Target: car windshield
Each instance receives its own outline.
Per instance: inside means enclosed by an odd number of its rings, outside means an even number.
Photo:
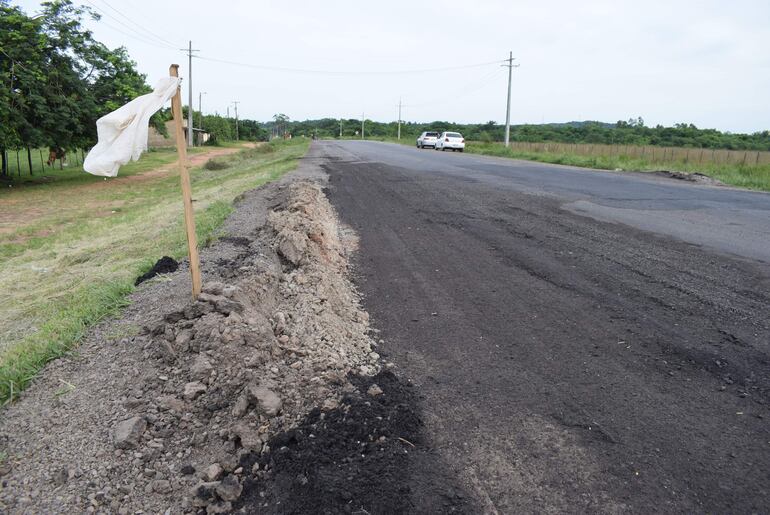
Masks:
[[[462,138],[461,133],[449,132],[447,134],[446,132],[446,137],[453,138]]]
[[[428,132],[424,134],[426,135],[424,136],[429,137],[437,137],[438,135],[438,133],[434,132]]]

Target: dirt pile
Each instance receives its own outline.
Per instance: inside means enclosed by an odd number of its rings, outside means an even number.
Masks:
[[[171,273],[177,271],[179,267],[178,262],[169,256],[164,256],[156,262],[150,270],[136,279],[135,286],[136,286],[160,274]]]
[[[92,392],[80,392],[90,420],[64,420],[59,423],[82,433],[84,423],[94,426],[74,453],[70,444],[46,443],[54,449],[42,464],[48,470],[41,474],[29,461],[45,451],[39,442],[12,434],[1,449],[15,459],[0,488],[0,511],[76,511],[133,513],[137,510],[162,512],[171,506],[189,512],[224,513],[242,496],[244,477],[250,476],[249,490],[254,490],[254,476],[240,464],[270,452],[271,438],[296,426],[314,407],[324,411],[336,409],[345,391],[350,391],[349,373],[368,377],[378,372],[378,356],[372,349],[367,314],[358,308],[358,298],[347,278],[347,245],[330,206],[318,186],[302,180],[278,191],[267,219],[252,242],[239,240],[230,244],[241,249],[230,257],[213,260],[219,281],[209,277],[198,300],[180,308],[162,311],[135,336],[121,340],[134,366],[134,376],[102,387],[117,389],[108,396],[100,392],[97,380],[87,386]],[[12,432],[0,425],[0,434]]]
[[[414,504],[415,491],[426,487],[411,476],[414,457],[425,453],[422,422],[416,409],[414,388],[410,384],[401,382],[389,371],[383,371],[372,377],[353,377],[338,408],[328,411],[314,409],[297,427],[270,438],[268,452],[242,455],[240,465],[251,472],[243,483],[243,496],[235,506],[249,513],[408,513],[426,511]],[[447,481],[424,497],[430,498],[428,511],[445,512],[471,511],[464,494]]]

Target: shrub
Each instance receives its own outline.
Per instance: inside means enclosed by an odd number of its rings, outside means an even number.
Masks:
[[[214,159],[209,159],[204,165],[205,170],[211,170],[213,171],[218,170],[222,170],[230,167],[230,163],[226,162],[226,161]]]

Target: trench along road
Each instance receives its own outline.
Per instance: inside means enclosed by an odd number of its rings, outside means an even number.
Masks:
[[[315,142],[311,152],[330,175],[328,193],[341,218],[360,235],[355,279],[384,342],[380,349],[418,389],[429,441],[474,499],[489,512],[764,512],[770,505],[770,195],[687,183],[650,175],[604,172],[462,154],[444,153],[376,142]],[[429,466],[408,471],[415,485],[432,474]]]

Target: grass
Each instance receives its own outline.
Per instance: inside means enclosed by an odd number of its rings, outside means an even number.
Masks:
[[[171,151],[149,152],[138,162],[127,165],[116,179],[105,180],[72,169],[43,178],[31,178],[0,191],[0,360],[0,403],[12,400],[47,362],[69,352],[93,324],[120,311],[133,287],[135,277],[146,271],[164,254],[180,259],[187,254],[178,177],[173,164],[176,155]],[[262,146],[215,158],[228,165],[222,170],[208,170],[199,165],[191,170],[198,240],[203,246],[216,237],[218,228],[233,209],[232,200],[242,192],[279,177],[294,167],[307,148],[307,141],[292,140]]]
[[[733,186],[762,191],[770,191],[770,165],[749,166],[740,164],[698,163],[675,160],[663,163],[654,162],[642,158],[620,155],[599,155],[595,156],[581,155],[565,152],[531,152],[511,149],[497,143],[467,142],[466,152],[558,164],[597,169],[612,170],[620,169],[624,171],[655,171],[664,170],[703,174]]]
[[[690,162],[683,159],[673,159],[663,162],[625,155],[585,155],[568,152],[529,151],[507,148],[502,143],[488,143],[468,141],[465,151],[469,153],[526,160],[588,168],[608,170],[637,171],[658,171],[662,170],[703,174],[718,180],[728,185],[759,191],[770,191],[770,164],[748,165],[729,163],[706,162],[702,163]],[[413,146],[416,138],[404,135],[401,140],[391,137],[366,137],[371,141],[381,141]]]

